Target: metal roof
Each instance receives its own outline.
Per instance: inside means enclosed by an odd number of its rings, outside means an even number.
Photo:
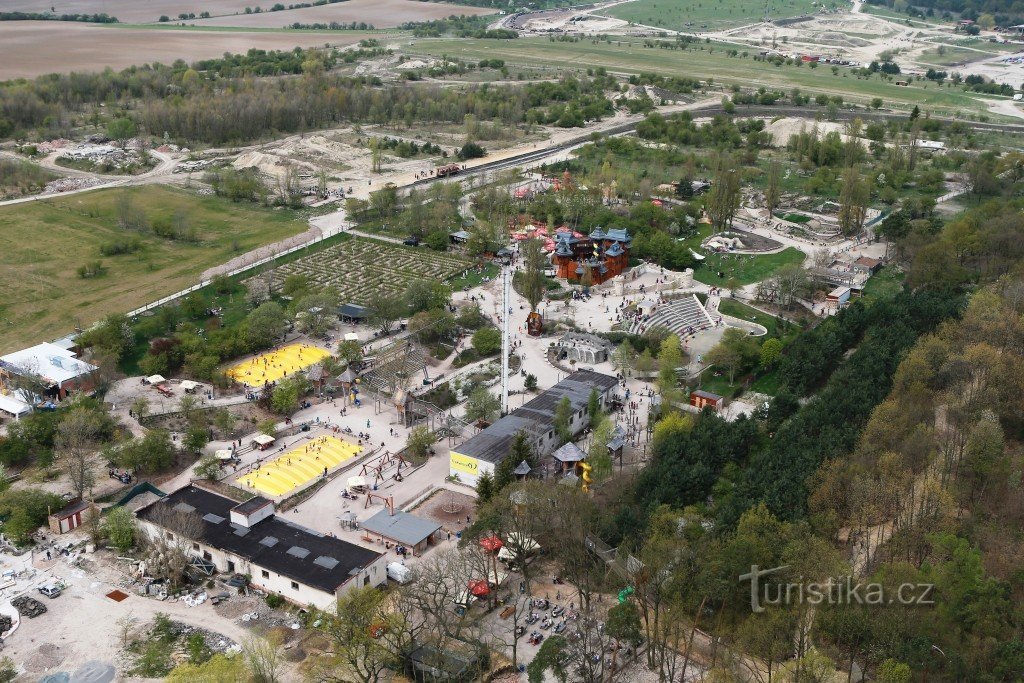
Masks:
[[[563,397],[568,397],[573,410],[577,411],[587,406],[591,391],[597,389],[599,394],[603,394],[617,385],[618,381],[615,377],[591,371],[577,371],[514,411],[483,430],[453,450],[462,455],[496,463],[500,462],[508,452],[515,435],[522,430],[533,436],[540,436],[553,429],[555,409]]]
[[[383,536],[404,545],[415,546],[428,538],[440,529],[442,525],[436,522],[418,517],[407,512],[397,511],[392,515],[386,510],[381,510],[377,514],[361,523],[361,528],[365,531]]]

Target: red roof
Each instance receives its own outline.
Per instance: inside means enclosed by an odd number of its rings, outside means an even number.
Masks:
[[[500,538],[494,535],[489,537],[481,538],[479,541],[480,546],[487,551],[494,552],[500,550],[504,545]]]
[[[488,595],[490,591],[489,583],[485,580],[471,580],[466,583],[469,590],[474,596],[481,597]]]

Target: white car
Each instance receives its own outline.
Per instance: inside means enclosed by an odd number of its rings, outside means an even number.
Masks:
[[[38,588],[39,592],[49,598],[54,599],[61,595],[62,591],[61,587],[55,584],[48,584]]]

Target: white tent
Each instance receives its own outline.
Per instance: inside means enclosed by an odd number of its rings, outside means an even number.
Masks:
[[[533,539],[516,532],[513,532],[508,535],[506,544],[498,551],[498,558],[504,561],[510,561],[515,559],[520,554],[528,556],[537,552],[541,546]]]
[[[276,442],[274,437],[266,434],[258,434],[251,439],[253,443],[261,448],[264,448]]]
[[[164,382],[167,380],[163,376],[158,374],[153,375],[148,377],[147,380],[150,384],[156,385]]]
[[[346,333],[344,336],[344,340],[347,341],[353,341],[358,342],[358,335],[355,333],[349,332],[351,333]]]
[[[233,451],[230,449],[218,449],[215,453],[215,457],[220,460],[231,460],[233,456]]]
[[[200,387],[202,385],[197,382],[189,380],[182,380],[180,384],[181,388],[186,391],[192,391]]]
[[[0,394],[0,411],[13,415],[15,418],[20,419],[21,416],[31,413],[33,409],[31,405],[14,396]]]
[[[368,486],[365,478],[361,476],[354,476],[348,478],[347,482],[347,486],[349,490],[364,489]]]

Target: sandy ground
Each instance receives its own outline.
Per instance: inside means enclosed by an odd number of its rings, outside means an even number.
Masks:
[[[337,22],[342,23],[365,22],[377,28],[390,28],[406,22],[421,21],[443,18],[453,15],[471,15],[494,14],[494,9],[430,2],[420,2],[413,0],[348,0],[343,2],[321,6],[255,14],[214,17],[209,19],[190,21],[186,23],[202,26],[216,26],[261,27],[277,28],[291,25],[296,22],[305,24]]]
[[[246,53],[250,48],[288,50],[297,46],[348,45],[365,38],[367,34],[340,32],[329,34],[299,32],[284,34],[230,31],[181,31],[125,28],[66,22],[3,22],[0,27],[0,79],[36,76],[55,72],[80,71],[98,71],[108,66],[119,69],[148,62],[170,63],[179,58],[190,60],[218,57],[226,53]]]
[[[18,558],[0,557],[4,568],[34,568],[34,575],[20,580],[17,585],[2,591],[4,601],[26,592],[45,603],[48,612],[33,619],[24,618],[15,633],[4,641],[4,655],[10,657],[32,677],[24,680],[37,680],[40,676],[62,670],[71,672],[86,661],[99,660],[117,665],[118,673],[124,675],[119,659],[120,643],[117,620],[130,615],[138,619],[140,625],[147,624],[157,612],[167,613],[174,620],[219,633],[236,642],[244,640],[250,633],[237,620],[226,618],[217,613],[209,602],[190,609],[183,602],[159,601],[137,595],[128,585],[126,577],[115,568],[110,553],[104,552],[101,557],[87,556],[87,571],[67,564],[65,558],[49,562],[36,556],[34,565],[28,564],[32,558],[27,554]],[[59,598],[51,600],[39,595],[35,588],[59,577],[68,582],[68,587]],[[130,596],[118,603],[105,596],[117,588]],[[76,534],[59,538],[61,544],[85,538]]]

